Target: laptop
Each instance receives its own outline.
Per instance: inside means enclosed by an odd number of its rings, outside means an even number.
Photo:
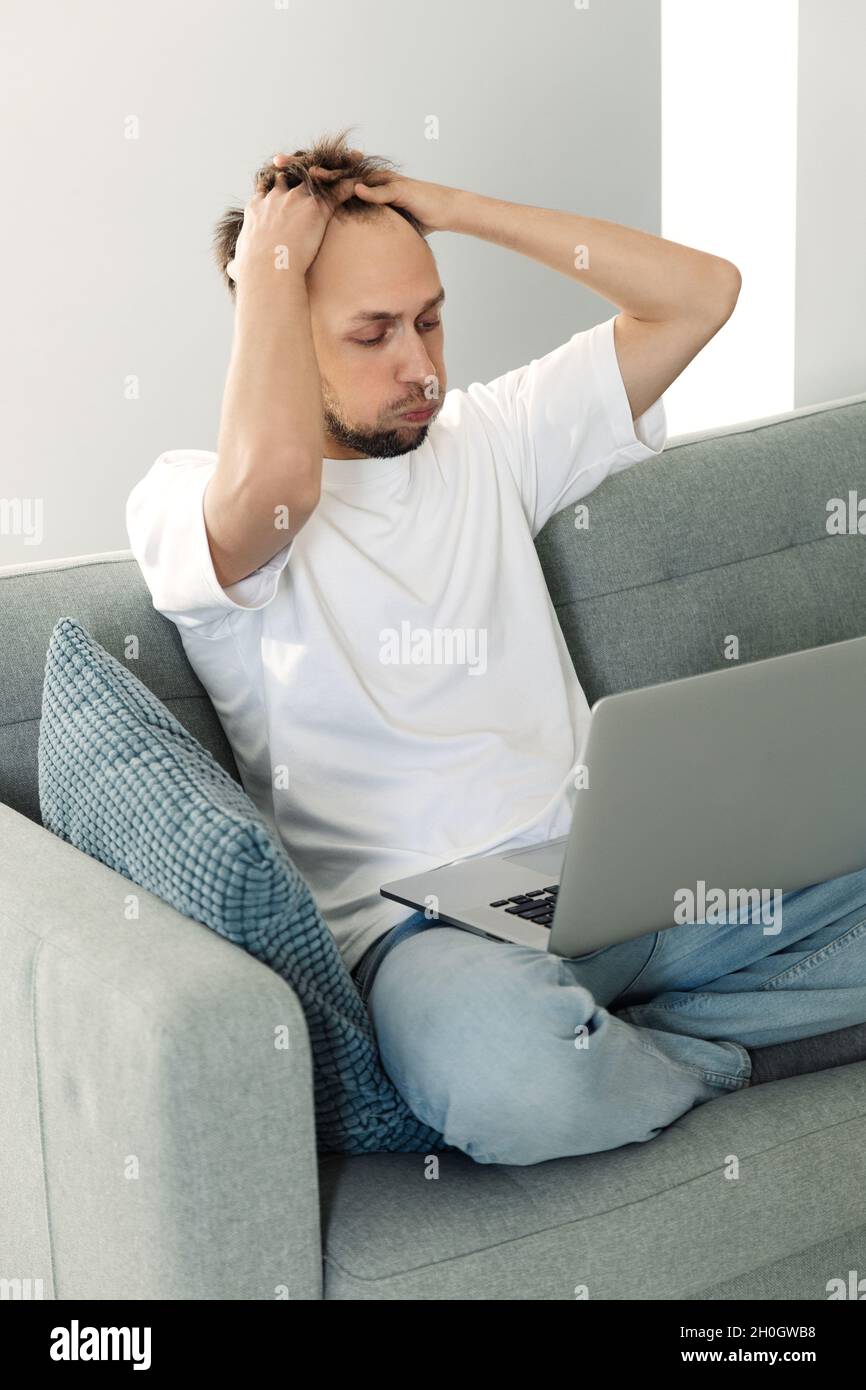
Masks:
[[[751,904],[752,920],[774,933],[773,910],[783,893],[866,867],[866,636],[606,696],[594,702],[576,776],[570,835],[524,848],[460,860],[382,885],[380,894],[452,926],[574,958],[688,920],[722,920],[706,910],[707,903]]]

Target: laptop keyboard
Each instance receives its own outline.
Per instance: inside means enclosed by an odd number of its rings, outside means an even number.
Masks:
[[[524,894],[490,903],[491,907],[502,908],[505,912],[547,927],[551,926],[559,889],[557,884],[544,888],[531,890]]]

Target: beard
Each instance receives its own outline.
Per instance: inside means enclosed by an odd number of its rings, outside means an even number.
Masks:
[[[325,430],[333,440],[370,458],[384,458],[397,457],[416,450],[426,438],[430,426],[435,418],[435,414],[427,421],[419,423],[406,422],[399,428],[378,429],[374,427],[352,425],[346,418],[334,396],[323,381],[322,386]],[[418,409],[426,408],[432,402],[426,401]]]

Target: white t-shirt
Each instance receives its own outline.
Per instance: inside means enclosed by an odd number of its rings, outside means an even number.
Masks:
[[[201,503],[217,454],[179,449],[161,455],[128,497],[126,518],[130,544],[158,610],[178,626],[187,656],[212,700],[234,753],[244,786],[304,876],[350,970],[376,938],[410,914],[410,908],[379,896],[380,884],[448,862],[567,834],[572,814],[575,774],[590,712],[571,662],[532,540],[552,515],[587,495],[607,476],[663,451],[668,431],[661,397],[634,424],[615,352],[612,317],[526,365],[487,383],[449,390],[422,446],[398,458],[323,461],[320,504],[291,544],[250,577],[223,589],[213,570]]]

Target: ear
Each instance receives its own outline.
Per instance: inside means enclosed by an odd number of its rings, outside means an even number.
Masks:
[[[226,273],[236,284],[236,277],[234,272],[235,264],[234,258],[226,265]]]

